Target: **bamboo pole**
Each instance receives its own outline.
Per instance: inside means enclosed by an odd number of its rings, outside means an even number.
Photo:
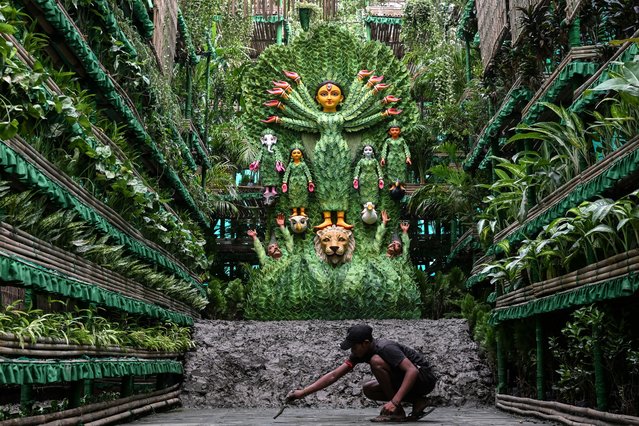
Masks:
[[[171,398],[173,399],[158,402],[134,409],[129,410],[119,414],[98,420],[93,422],[85,423],[85,426],[98,426],[110,424],[130,417],[135,416],[146,413],[150,411],[154,411],[161,408],[168,407],[181,403],[180,398]]]
[[[606,422],[618,423],[630,425],[639,425],[639,417],[617,414],[595,410],[590,408],[579,407],[554,401],[540,401],[528,398],[517,397],[509,395],[500,394],[496,396],[496,399],[501,402],[518,402],[525,403],[534,407],[544,407],[572,414],[575,414],[589,418],[599,420]]]
[[[0,342],[0,353],[2,354],[18,356],[63,357],[87,355],[110,356],[133,356],[141,358],[177,358],[182,356],[182,353],[173,352],[151,351],[138,348],[118,347],[109,346],[103,349],[99,346],[95,346],[66,344],[49,344],[31,343],[25,342],[24,349],[18,340],[15,341],[4,341]]]
[[[86,407],[78,407],[74,417],[70,417],[66,416],[57,418],[52,421],[47,419],[48,423],[43,423],[42,426],[59,426],[85,424],[91,421],[117,414],[124,410],[130,409],[153,403],[178,397],[181,391],[177,390],[172,392],[158,394],[157,396],[145,397],[147,395],[142,395],[142,399],[138,398],[127,401],[121,400],[112,401],[112,403],[105,407],[98,410],[87,411],[81,410]],[[30,425],[35,423],[26,423]],[[23,426],[21,423],[19,426]]]
[[[548,413],[543,412],[532,409],[525,409],[517,408],[509,404],[501,403],[497,403],[496,407],[506,411],[509,411],[516,414],[524,416],[532,416],[565,424],[571,426],[591,426],[593,423],[587,423],[576,421],[571,420],[566,417],[565,418],[565,414],[551,411],[547,409]]]

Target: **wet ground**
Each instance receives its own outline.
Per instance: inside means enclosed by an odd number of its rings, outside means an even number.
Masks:
[[[233,426],[294,425],[332,426],[349,425],[371,425],[370,419],[375,417],[378,413],[378,409],[374,408],[358,409],[333,409],[299,408],[288,408],[274,421],[273,416],[277,415],[278,409],[190,409],[180,408],[167,412],[149,416],[128,424],[135,425],[227,425]],[[554,424],[531,418],[525,418],[514,416],[490,406],[484,407],[439,407],[430,414],[418,421],[404,424],[461,426],[507,426],[516,425],[525,426]]]

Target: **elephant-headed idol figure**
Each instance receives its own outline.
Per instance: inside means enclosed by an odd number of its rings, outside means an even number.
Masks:
[[[275,87],[269,93],[279,96],[282,100],[272,100],[264,104],[280,109],[279,115],[274,115],[263,121],[267,123],[275,123],[299,132],[320,133],[320,138],[314,149],[313,161],[317,186],[317,195],[320,207],[323,213],[323,222],[316,226],[316,231],[334,225],[350,230],[353,226],[346,222],[345,213],[348,207],[352,173],[350,150],[342,132],[357,132],[368,128],[390,116],[398,114],[402,111],[395,108],[384,108],[388,103],[400,101],[396,97],[390,96],[380,99],[379,93],[389,85],[381,83],[383,77],[371,76],[371,71],[361,70],[351,83],[346,98],[342,86],[334,81],[327,80],[319,84],[311,95],[297,73],[285,71],[285,75],[295,82],[296,88],[284,81],[274,82]],[[333,222],[332,212],[336,212],[336,223]],[[319,103],[321,110],[316,109]]]
[[[260,179],[264,189],[263,196],[267,205],[271,204],[277,193],[276,187],[280,185],[280,177],[279,173],[283,172],[285,169],[283,165],[283,157],[279,148],[277,145],[278,137],[271,129],[265,129],[260,138],[261,148],[256,160],[250,164],[249,169],[252,171],[260,170]]]

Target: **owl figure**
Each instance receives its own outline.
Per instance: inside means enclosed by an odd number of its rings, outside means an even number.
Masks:
[[[305,232],[308,227],[308,217],[301,215],[297,215],[289,217],[290,226],[293,232],[297,234],[301,234]]]

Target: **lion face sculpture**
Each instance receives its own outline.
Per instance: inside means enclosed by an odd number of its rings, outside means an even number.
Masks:
[[[334,266],[336,266],[351,261],[355,245],[355,241],[352,232],[336,225],[332,225],[317,232],[314,240],[315,250],[320,259]]]

